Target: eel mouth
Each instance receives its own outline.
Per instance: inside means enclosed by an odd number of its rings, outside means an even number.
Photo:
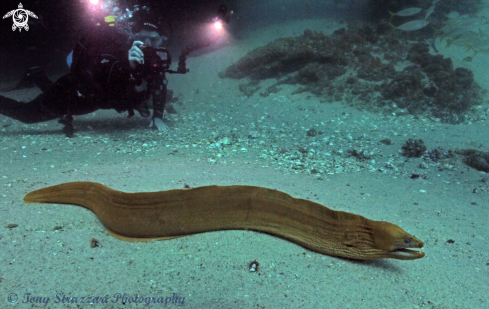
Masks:
[[[411,250],[403,248],[399,249],[396,249],[389,252],[390,257],[397,259],[404,260],[412,260],[422,258],[425,256],[425,253],[420,251]]]
[[[416,249],[423,248],[424,244],[422,241],[411,235],[409,237],[405,237],[401,243],[401,241],[394,244],[392,250],[389,250],[389,257],[402,260],[412,260],[422,258],[426,255],[424,252],[409,249]]]

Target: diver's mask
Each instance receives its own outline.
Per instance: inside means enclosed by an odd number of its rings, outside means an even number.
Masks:
[[[145,45],[149,45],[153,47],[157,47],[161,46],[165,44],[167,40],[165,36],[161,36],[156,33],[144,33],[144,30],[142,33],[138,33],[133,36],[133,41],[140,41],[144,43]]]

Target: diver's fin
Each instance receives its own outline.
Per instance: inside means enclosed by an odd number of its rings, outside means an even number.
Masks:
[[[21,79],[16,85],[9,87],[0,89],[0,92],[5,92],[22,89],[27,88],[31,88],[37,85],[36,80],[42,79],[46,78],[44,70],[40,67],[38,65],[27,70],[24,74]],[[44,91],[46,89],[40,89]]]

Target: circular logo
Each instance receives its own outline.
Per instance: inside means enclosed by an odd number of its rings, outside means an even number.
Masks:
[[[9,303],[13,304],[17,302],[18,298],[18,295],[14,293],[11,293],[9,294],[7,300],[8,298]]]
[[[28,10],[23,9],[23,6],[20,2],[17,9],[9,12],[3,16],[3,19],[12,16],[13,22],[12,30],[14,31],[19,28],[19,33],[24,28],[27,32],[29,29],[28,20],[29,16],[30,16],[37,19],[37,15],[32,12]]]

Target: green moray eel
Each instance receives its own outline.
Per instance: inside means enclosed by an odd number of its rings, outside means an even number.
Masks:
[[[111,235],[123,240],[144,241],[155,239],[167,239],[205,232],[224,230],[251,230],[267,233],[291,241],[316,252],[339,257],[362,260],[389,258],[407,260],[422,258],[425,254],[408,248],[422,248],[424,243],[397,226],[387,222],[370,220],[362,216],[346,212],[336,211],[308,200],[294,198],[287,194],[279,191],[260,187],[235,185],[231,186],[210,186],[154,192],[128,193],[115,190],[98,183],[90,182],[71,182],[48,187],[30,192],[24,198],[25,203],[54,203],[78,205],[89,209],[95,213]]]

